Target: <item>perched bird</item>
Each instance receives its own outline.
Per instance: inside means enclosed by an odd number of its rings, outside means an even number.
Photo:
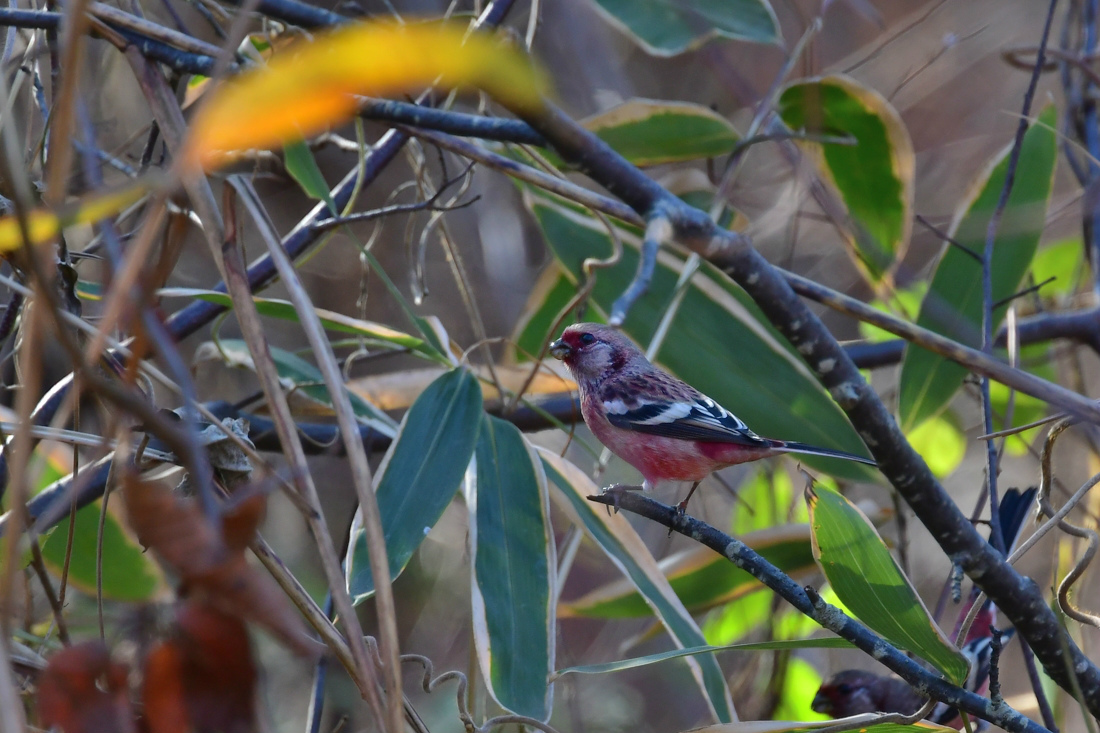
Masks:
[[[783,453],[799,453],[840,458],[876,466],[873,460],[856,455],[794,442],[762,438],[728,410],[684,382],[653,365],[629,338],[611,327],[589,323],[577,323],[566,328],[561,338],[551,343],[550,354],[563,361],[580,387],[582,418],[598,439],[611,451],[641,472],[647,489],[662,481],[693,481],[692,489],[678,507],[683,510],[699,482],[718,469]]]
[[[838,672],[821,685],[810,705],[814,711],[828,715],[834,719],[874,712],[913,714],[925,704],[926,698],[921,697],[909,684],[900,678],[875,674],[861,670],[850,669]],[[983,608],[976,619],[967,638],[967,642],[960,650],[970,663],[970,671],[967,679],[963,684],[964,688],[982,695],[986,694],[988,688],[993,636],[990,630],[993,618],[990,608]],[[930,722],[961,729],[962,723],[958,710],[943,703],[938,703],[926,717]],[[1002,643],[1006,643],[1015,633],[1010,629],[1002,634]],[[978,730],[984,730],[985,721],[979,721]]]
[[[896,712],[908,715],[917,712],[926,701],[905,680],[856,669],[848,669],[836,673],[820,687],[811,704],[813,710],[836,719],[869,712]]]
[[[838,672],[822,684],[811,703],[812,710],[837,718],[875,712],[913,714],[926,702],[908,683],[899,678],[875,674],[867,671],[850,669]],[[976,616],[960,650],[970,663],[970,670],[963,688],[985,695],[988,689],[994,625],[996,621],[996,608],[988,600]],[[1005,542],[1010,552],[1036,493],[1035,487],[1022,491],[1012,488],[1002,494],[998,514]],[[932,722],[961,729],[962,721],[956,709],[939,702],[926,719]],[[976,590],[960,612],[960,622],[968,613],[978,594]],[[1006,643],[1014,634],[1014,629],[1002,633],[1002,643]],[[979,730],[986,723],[981,720]]]

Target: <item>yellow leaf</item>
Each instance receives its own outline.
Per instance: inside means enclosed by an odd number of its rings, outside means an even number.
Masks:
[[[121,189],[91,195],[55,212],[45,208],[34,209],[26,214],[27,233],[33,245],[43,244],[55,239],[64,227],[89,223],[109,217],[137,201],[145,195],[151,184],[151,179],[138,179]],[[15,215],[0,218],[0,253],[11,252],[21,247],[23,240],[18,219]]]
[[[384,96],[410,92],[435,84],[444,87],[478,87],[514,107],[536,111],[542,104],[543,78],[525,54],[490,35],[468,34],[464,25],[431,23],[408,25],[372,21],[350,24],[299,43],[274,56],[268,65],[245,72],[213,92],[196,116],[181,159],[188,168],[214,168],[234,158],[243,150],[277,146],[319,133],[352,117],[363,96]]]

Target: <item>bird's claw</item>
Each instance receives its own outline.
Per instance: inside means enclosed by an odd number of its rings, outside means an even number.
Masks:
[[[677,504],[675,510],[673,520],[670,524],[668,532],[668,536],[672,535],[674,528],[686,515],[686,509],[688,502],[686,499]]]
[[[615,484],[601,489],[601,496],[607,495],[611,495],[613,501],[609,504],[604,504],[609,516],[611,513],[612,506],[616,514],[620,511],[619,500],[625,491],[635,491],[644,490],[643,486],[623,484]]]

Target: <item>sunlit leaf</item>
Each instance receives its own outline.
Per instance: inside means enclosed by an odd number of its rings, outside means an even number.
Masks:
[[[464,491],[470,515],[469,537],[473,559],[474,642],[490,694],[506,710],[540,720],[549,719],[553,689],[546,682],[553,669],[555,637],[555,568],[546,478],[542,463],[515,426],[496,417],[484,415],[475,452],[476,470],[468,473]]]
[[[778,704],[772,715],[774,719],[797,720],[827,720],[828,716],[813,711],[810,705],[822,681],[822,677],[812,665],[804,659],[794,656],[787,658],[782,688],[780,691]]]
[[[813,445],[865,454],[867,450],[845,416],[790,344],[772,327],[749,296],[728,277],[705,262],[691,279],[669,331],[676,336],[665,340],[656,361],[739,416],[761,435],[805,442]],[[613,248],[605,227],[585,211],[554,197],[525,189],[525,202],[535,217],[564,277],[575,283],[582,280],[581,269],[584,258],[608,256]],[[622,327],[627,334],[642,345],[648,343],[667,308],[684,264],[681,253],[661,247],[649,292],[635,303]],[[585,319],[599,321],[631,282],[637,269],[640,240],[636,229],[623,226],[618,233],[624,246],[620,263],[600,271]],[[566,303],[549,298],[568,297],[568,290],[556,283],[544,281],[530,300],[516,340],[519,346],[537,353],[542,345],[558,335],[542,330]],[[879,475],[874,469],[849,461],[802,456],[798,460],[844,478],[872,480]]]
[[[579,674],[599,674],[620,671],[649,665],[671,659],[686,657],[700,654],[725,651],[770,651],[806,649],[827,649],[854,648],[851,643],[839,637],[745,643],[720,646],[705,646],[673,650],[609,663],[577,666],[561,669],[554,674],[556,678],[572,673]]]
[[[1032,279],[1038,284],[1054,278],[1052,282],[1045,285],[1039,290],[1039,295],[1048,298],[1054,295],[1065,296],[1074,292],[1084,278],[1087,271],[1084,267],[1084,248],[1080,237],[1072,237],[1041,246],[1035,254],[1031,267]]]
[[[958,685],[967,676],[968,663],[935,623],[920,597],[900,569],[867,517],[836,491],[821,485],[816,485],[805,490],[812,524],[815,555],[831,586],[857,618],[896,646],[913,652],[932,664]]]
[[[990,381],[990,399],[993,411],[993,429],[997,431],[1020,426],[1040,420],[1051,413],[1050,405],[1045,401],[1021,392],[1010,390],[1006,385]],[[1058,378],[1055,363],[1051,356],[1052,343],[1040,343],[1020,347],[1019,360],[1025,371],[1047,380],[1057,382]],[[1045,431],[1044,427],[1036,427],[1029,430],[1012,434],[1005,439],[1005,451],[1011,455],[1025,455],[1037,437]],[[1011,403],[1011,420],[1007,422],[1005,418],[1009,415]]]
[[[648,53],[657,56],[672,56],[700,46],[713,38],[721,37],[777,45],[781,40],[779,24],[773,11],[767,0],[683,0],[673,3],[662,0],[595,0],[595,4],[610,22],[624,31]]]
[[[993,251],[992,274],[994,304],[1016,293],[1031,263],[1045,225],[1057,155],[1057,109],[1049,104],[1024,134],[1013,188],[999,225]],[[979,262],[958,247],[945,245],[916,324],[972,347],[981,347],[982,305],[982,269]],[[911,345],[906,348],[899,385],[899,412],[903,429],[909,430],[943,409],[961,385],[968,369],[928,350]],[[994,158],[958,209],[949,233],[955,242],[974,253],[983,254],[988,226],[1004,186],[1010,148],[1006,148]],[[1003,319],[1007,303],[993,310],[994,332]]]
[[[877,299],[872,301],[870,305],[879,311],[900,317],[909,321],[915,321],[920,309],[920,304],[928,289],[928,283],[922,280],[918,280],[903,288],[896,288],[892,294],[892,308],[887,307],[883,302]],[[862,336],[866,339],[873,342],[880,342],[892,340],[898,338],[895,334],[865,322],[859,322],[859,329]]]
[[[543,77],[519,49],[487,34],[468,34],[467,26],[458,24],[416,23],[402,25],[381,21],[366,21],[348,24],[317,35],[311,41],[301,41],[275,55],[267,65],[246,72],[212,91],[195,117],[181,157],[188,167],[216,168],[247,149],[266,148],[305,138],[352,118],[362,96],[384,96],[414,92],[426,86],[478,87],[518,108],[536,110],[542,107]]]
[[[808,513],[800,496],[796,502],[790,474],[780,467],[773,469],[763,464],[757,464],[760,468],[737,488],[737,501],[731,529],[733,535],[743,540],[751,533],[781,525],[808,523]]]
[[[935,475],[940,478],[948,477],[961,463],[966,451],[967,439],[948,414],[940,414],[906,433],[906,437],[910,444],[923,458]]]
[[[463,369],[456,369],[440,377],[428,387],[407,412],[375,476],[375,487],[384,533],[391,576],[397,577],[455,496],[474,451],[482,416],[481,393],[476,379]],[[372,596],[375,588],[363,529],[358,516],[353,526],[346,562],[349,593],[357,604]]]
[[[538,452],[543,462],[553,501],[577,526],[582,527],[618,569],[631,579],[653,609],[654,614],[666,628],[678,648],[705,646],[705,640],[699,628],[677,597],[660,571],[655,560],[638,535],[622,515],[607,513],[585,498],[599,490],[586,475],[571,463],[552,452],[539,448]],[[688,664],[713,713],[718,720],[729,721],[736,717],[726,680],[713,655],[688,658]]]
[[[805,143],[819,156],[821,172],[836,190],[848,211],[854,247],[860,261],[873,278],[881,278],[902,257],[911,232],[914,189],[915,156],[910,138],[898,112],[878,93],[848,77],[830,76],[819,79],[799,82],[789,85],[780,97],[778,110],[787,126],[797,131],[855,139],[855,145],[832,143]]]
[[[702,626],[709,644],[722,645],[738,642],[753,633],[769,629],[772,636],[778,640],[794,640],[806,638],[820,630],[820,626],[813,620],[790,607],[782,608],[776,614],[775,595],[770,589],[762,589],[729,602],[709,615]],[[831,587],[826,584],[819,591],[823,599],[846,612],[846,607],[836,596]]]

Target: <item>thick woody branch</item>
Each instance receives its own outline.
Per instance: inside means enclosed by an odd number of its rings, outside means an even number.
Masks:
[[[608,146],[551,105],[543,114],[528,116],[528,122],[545,137],[560,154],[645,217],[662,205],[671,219],[679,241],[723,269],[748,292],[775,327],[790,341],[847,415],[878,462],[880,469],[944,550],[1002,610],[1033,649],[1049,675],[1068,692],[1080,686],[1086,706],[1095,715],[1100,715],[1100,671],[1064,633],[1035,582],[1020,575],[988,544],[939,483],[921,456],[910,446],[889,411],[861,375],[857,367],[819,319],[794,292],[786,278],[753,248],[747,238],[715,226],[704,213],[679,201]]]
[[[922,666],[858,621],[822,600],[810,586],[804,589],[783,572],[742,542],[693,517],[679,513],[674,507],[668,506],[638,492],[626,491],[587,497],[593,501],[635,513],[672,529],[710,548],[755,577],[804,614],[873,657],[914,687],[918,694],[938,700],[977,716],[1013,733],[1041,733],[1044,728],[1006,705],[997,705],[990,700],[950,683]]]

